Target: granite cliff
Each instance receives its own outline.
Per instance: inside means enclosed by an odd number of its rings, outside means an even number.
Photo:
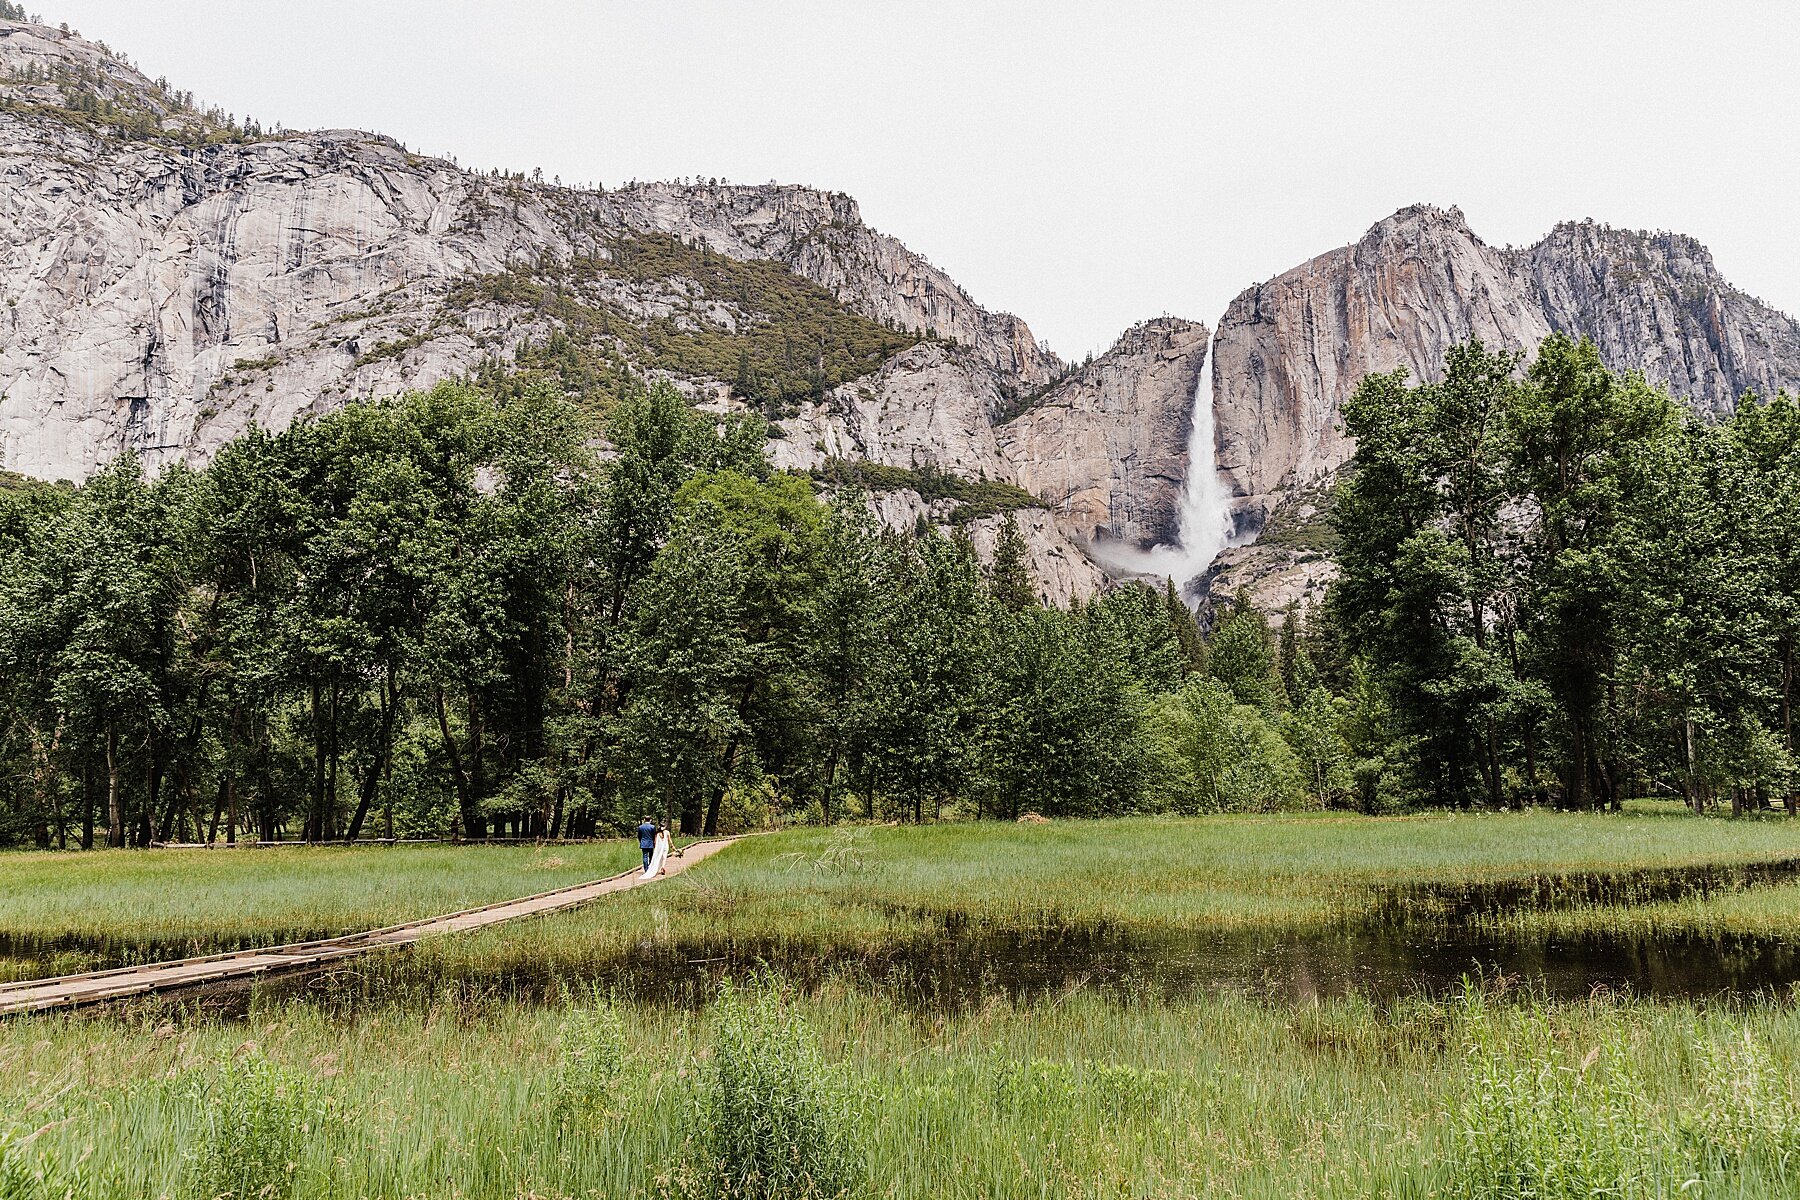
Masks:
[[[1641,370],[1707,414],[1726,411],[1743,391],[1800,385],[1800,324],[1730,286],[1693,239],[1567,223],[1528,248],[1493,248],[1474,235],[1459,212],[1415,205],[1379,222],[1361,239],[1242,292],[1210,333],[1205,325],[1164,316],[1131,328],[1103,355],[1077,367],[1059,362],[1018,317],[985,309],[943,271],[865,222],[851,197],[806,187],[684,181],[579,189],[516,174],[474,172],[369,132],[270,130],[205,108],[101,45],[49,26],[0,21],[0,466],[41,477],[81,479],[125,450],[156,464],[203,461],[253,422],[269,425],[456,377],[534,370],[597,402],[626,371],[667,379],[706,406],[762,409],[776,431],[769,453],[776,466],[828,476],[845,462],[881,466],[872,506],[896,528],[924,519],[963,525],[978,546],[990,546],[1007,509],[1017,512],[1044,596],[1062,603],[1106,585],[1097,559],[1165,563],[1195,505],[1189,477],[1214,465],[1232,495],[1238,540],[1189,594],[1251,586],[1271,602],[1315,598],[1331,570],[1316,531],[1331,477],[1352,451],[1337,410],[1364,373],[1402,368],[1429,378],[1449,346],[1470,337],[1524,351],[1554,330],[1593,338],[1612,367]],[[1211,387],[1216,464],[1189,461],[1195,403]],[[943,480],[1000,488],[1001,509],[949,499]]]
[[[1528,247],[1496,249],[1475,236],[1459,211],[1414,205],[1378,223],[1358,243],[1324,254],[1238,296],[1222,319],[1214,350],[1218,463],[1233,492],[1241,544],[1222,553],[1195,594],[1203,602],[1247,587],[1269,611],[1318,600],[1333,573],[1320,514],[1333,475],[1355,449],[1340,427],[1339,407],[1365,373],[1404,367],[1417,378],[1435,378],[1447,347],[1474,336],[1492,346],[1529,352],[1550,331],[1590,338],[1613,369],[1640,371],[1704,416],[1726,413],[1747,389],[1766,395],[1800,386],[1800,323],[1735,288],[1718,273],[1706,248],[1682,235],[1616,229],[1590,221],[1562,224]]]
[[[1255,528],[1287,491],[1334,472],[1354,450],[1339,423],[1339,406],[1365,373],[1405,368],[1418,378],[1434,378],[1447,347],[1475,336],[1494,347],[1528,351],[1552,330],[1592,338],[1613,368],[1640,370],[1701,412],[1724,413],[1747,388],[1766,394],[1800,383],[1800,324],[1734,288],[1720,276],[1703,246],[1680,235],[1626,231],[1588,222],[1561,224],[1541,241],[1521,249],[1491,248],[1471,231],[1459,210],[1414,205],[1378,223],[1358,243],[1325,254],[1239,294],[1221,320],[1214,353],[1219,466],[1233,485],[1246,528]]]
[[[519,176],[475,173],[360,130],[292,132],[242,125],[143,75],[107,48],[52,27],[0,22],[0,464],[38,477],[82,479],[124,450],[155,464],[202,461],[254,422],[268,425],[519,361],[529,348],[578,335],[590,359],[672,379],[697,399],[734,403],[729,368],[681,348],[710,349],[771,322],[744,284],[719,285],[718,260],[764,268],[749,281],[785,289],[779,299],[840,308],[874,359],[819,364],[820,388],[847,380],[808,416],[787,415],[773,454],[782,466],[810,465],[790,448],[846,441],[848,453],[1011,480],[1018,474],[998,450],[993,426],[1064,370],[1017,317],[984,309],[940,269],[864,223],[852,198],[800,186],[660,182],[584,191]],[[1048,592],[1063,601],[1101,586],[1102,576],[1049,517],[1024,519]],[[867,445],[853,415],[859,405],[872,408]]]

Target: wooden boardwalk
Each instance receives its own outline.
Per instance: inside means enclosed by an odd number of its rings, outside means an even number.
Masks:
[[[565,910],[646,883],[639,868],[612,877],[426,919],[333,938],[44,979],[0,983],[0,1017],[84,1005],[315,966],[378,949],[408,945],[435,935],[473,930],[511,920]],[[737,838],[722,838],[693,843],[666,861],[663,877],[674,875],[718,852]]]

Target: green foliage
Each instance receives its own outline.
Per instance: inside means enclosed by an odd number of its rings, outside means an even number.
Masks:
[[[1176,689],[1191,671],[1193,648],[1183,642],[1184,633],[1191,632],[1197,642],[1199,633],[1186,609],[1177,602],[1178,612],[1169,610],[1166,599],[1145,583],[1135,582],[1117,586],[1094,598],[1080,610],[1086,633],[1097,654],[1105,661],[1122,665],[1130,679],[1148,694],[1160,694]]]
[[[201,1200],[280,1200],[311,1192],[301,1163],[309,1148],[332,1138],[341,1119],[327,1094],[311,1077],[280,1065],[253,1049],[223,1060],[194,1081],[192,1097],[201,1121],[201,1131],[194,1146],[187,1179],[187,1193]]]
[[[1447,354],[1444,380],[1410,387],[1401,374],[1368,376],[1343,411],[1359,450],[1331,517],[1342,538],[1331,638],[1317,638],[1322,674],[1343,689],[1351,661],[1363,659],[1361,684],[1387,729],[1385,747],[1364,739],[1358,755],[1403,794],[1442,804],[1544,803],[1617,809],[1625,795],[1652,790],[1679,793],[1698,811],[1728,798],[1733,812],[1800,806],[1793,719],[1800,580],[1790,532],[1800,517],[1800,418],[1791,396],[1745,397],[1734,416],[1713,426],[1680,417],[1672,401],[1637,375],[1608,372],[1591,342],[1548,337],[1529,364],[1471,343]]]
[[[1299,701],[1278,721],[1281,733],[1293,751],[1304,777],[1311,802],[1321,808],[1341,807],[1350,800],[1354,784],[1352,753],[1340,731],[1347,704],[1322,687],[1314,686],[1301,693]]]
[[[702,1175],[706,1195],[733,1200],[819,1200],[844,1195],[860,1178],[865,1167],[856,1142],[856,1107],[845,1080],[824,1059],[802,1013],[782,1000],[774,982],[765,980],[743,988],[725,982],[713,1007],[714,1039],[712,1056],[706,1064],[700,1092],[700,1117],[705,1153]]]
[[[853,487],[876,493],[904,490],[916,491],[926,502],[952,501],[956,506],[950,517],[950,524],[956,527],[986,516],[1043,507],[1042,501],[1017,485],[995,480],[970,480],[928,464],[918,469],[893,466],[865,460],[831,459],[814,471],[814,477],[834,487]]]
[[[1309,800],[1306,777],[1299,759],[1270,722],[1264,710],[1237,702],[1227,687],[1216,679],[1195,675],[1180,690],[1154,702],[1153,728],[1165,761],[1167,801],[1173,810],[1185,813],[1271,811],[1304,806]]]
[[[89,1193],[92,1182],[83,1166],[70,1169],[40,1146],[34,1145],[36,1135],[11,1128],[0,1128],[0,1200],[70,1200]]]
[[[1001,606],[1013,612],[1022,612],[1038,604],[1037,590],[1027,562],[1028,549],[1013,513],[1008,511],[997,538],[990,573],[990,589]]]
[[[1171,577],[1165,581],[1164,600],[1164,612],[1179,649],[1180,666],[1183,674],[1192,674],[1206,669],[1205,641],[1192,612],[1178,594],[1174,581]]]
[[[1152,766],[1142,733],[1143,692],[1119,646],[1071,614],[1036,607],[1016,613],[996,613],[988,631],[995,642],[990,660],[992,698],[982,713],[987,742],[983,768],[997,813],[1015,819],[1026,811],[1045,816],[1089,816],[1136,809],[1151,780]]]
[[[672,235],[649,233],[611,238],[603,252],[523,266],[459,283],[447,301],[454,312],[494,303],[536,311],[559,326],[559,332],[544,342],[520,348],[517,368],[554,374],[571,394],[605,400],[625,367],[719,380],[772,417],[789,415],[798,403],[822,398],[828,390],[867,374],[920,339],[851,312],[832,295],[773,260],[740,260],[687,244]],[[675,312],[649,319],[636,317],[617,299],[620,289],[647,284],[672,287],[685,298]]]
[[[1334,557],[1341,545],[1341,538],[1332,521],[1337,490],[1330,484],[1315,484],[1300,487],[1284,495],[1256,537],[1257,544],[1288,550],[1307,557]]]
[[[996,1060],[989,1068],[994,1108],[1009,1116],[1059,1125],[1068,1123],[1072,1110],[1099,1111],[1109,1123],[1158,1118],[1175,1118],[1181,1111],[1184,1099],[1182,1082],[1166,1070],[1140,1068],[1128,1063],[1089,1060],[1071,1061],[1035,1057],[1028,1060]]]
[[[1630,1034],[1615,1014],[1603,1020],[1597,1039],[1578,1058],[1557,1040],[1547,1014],[1540,1010],[1504,1028],[1486,1004],[1470,998],[1457,1016],[1466,1036],[1467,1085],[1452,1114],[1456,1132],[1455,1195],[1484,1200],[1573,1200],[1595,1196],[1660,1197],[1710,1190],[1714,1183],[1751,1178],[1792,1182],[1800,1168],[1800,1102],[1781,1062],[1748,1029],[1701,1037],[1694,1047],[1698,1094],[1674,1112],[1657,1098],[1653,1081],[1639,1064]]]
[[[1246,594],[1240,593],[1232,602],[1227,616],[1208,640],[1206,658],[1209,672],[1227,687],[1239,703],[1274,712],[1285,706],[1287,699],[1275,646],[1266,619],[1253,605]]]

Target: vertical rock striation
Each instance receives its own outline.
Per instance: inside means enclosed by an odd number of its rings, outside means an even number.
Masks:
[[[1140,547],[1176,541],[1181,491],[1188,470],[1187,444],[1195,393],[1207,351],[1209,332],[1203,324],[1163,316],[1129,329],[1105,354],[1070,374],[999,429],[999,449],[1013,466],[1015,480],[1051,505],[1067,531],[1084,542],[1117,541]]]
[[[1524,296],[1504,254],[1480,242],[1457,211],[1414,206],[1379,222],[1357,243],[1320,256],[1238,296],[1222,318],[1214,350],[1214,388],[1220,468],[1249,509],[1267,511],[1279,490],[1335,470],[1352,451],[1339,421],[1339,406],[1365,374],[1403,368],[1422,378],[1439,369],[1445,349],[1473,337],[1511,349],[1534,345],[1551,329],[1541,311]]]

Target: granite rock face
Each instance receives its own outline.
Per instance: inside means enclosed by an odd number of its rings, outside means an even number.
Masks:
[[[1703,413],[1728,414],[1747,389],[1765,396],[1800,383],[1800,323],[1733,287],[1716,270],[1710,252],[1694,239],[1678,234],[1619,230],[1589,222],[1560,224],[1542,241],[1507,256],[1554,330],[1592,339],[1609,365],[1637,368]]]
[[[777,422],[784,435],[771,445],[772,461],[778,468],[808,470],[833,459],[862,459],[907,469],[935,468],[966,477],[1018,481],[1012,465],[1001,453],[993,421],[1005,402],[996,375],[972,351],[926,342],[898,354],[871,375],[835,388],[822,402],[803,404],[797,416]]]
[[[838,391],[770,448],[778,465],[805,469],[834,454],[1012,481],[1017,474],[998,451],[993,423],[1004,409],[1053,380],[1063,368],[1016,316],[984,310],[947,275],[894,239],[866,227],[851,197],[798,186],[648,183],[595,193],[465,171],[374,134],[350,130],[217,137],[224,114],[203,113],[105,48],[49,27],[0,21],[0,338],[0,464],[38,477],[82,479],[125,450],[152,464],[204,461],[253,422],[279,428],[302,416],[460,376],[555,328],[541,313],[502,301],[454,295],[458,284],[517,266],[595,254],[614,235],[661,233],[739,260],[771,260],[825,289],[850,311],[934,337]],[[1063,603],[1102,587],[1103,578],[1042,509],[1018,518],[1046,593]],[[684,280],[616,286],[605,300],[637,317],[662,318],[687,303]],[[717,380],[673,380],[702,401],[725,391]],[[106,104],[104,119],[88,119],[76,89]],[[971,523],[973,541],[991,543],[999,519]]]
[[[1062,601],[1105,585],[1088,547],[1170,544],[1178,533],[1194,398],[1207,357],[1207,327],[1167,317],[1134,326],[1103,356],[1072,370],[1056,359],[1017,317],[984,309],[945,273],[893,238],[866,227],[851,197],[801,186],[668,182],[589,191],[467,170],[353,129],[297,133],[235,127],[101,46],[47,26],[0,22],[0,466],[42,477],[82,479],[125,450],[155,465],[204,461],[253,422],[269,426],[466,374],[558,331],[554,310],[471,282],[604,257],[623,235],[663,234],[733,260],[775,262],[856,313],[922,335],[918,343],[782,418],[770,458],[796,471],[847,458],[1017,484],[1045,504],[1018,514],[1045,594]],[[1352,453],[1338,410],[1364,373],[1402,368],[1430,378],[1450,345],[1477,336],[1493,346],[1527,351],[1551,330],[1592,337],[1613,367],[1640,369],[1709,414],[1727,411],[1742,392],[1800,385],[1800,325],[1730,286],[1692,239],[1567,223],[1533,246],[1499,250],[1480,241],[1457,211],[1412,206],[1377,224],[1361,239],[1241,293],[1220,322],[1211,353],[1217,465],[1234,492],[1239,541],[1253,536],[1284,499],[1331,475]],[[692,320],[700,296],[714,309],[700,318],[728,331],[740,316],[685,276],[590,280],[609,310],[639,321]],[[933,506],[904,488],[873,500],[889,523],[906,527]],[[720,378],[667,376],[700,403],[731,406],[731,388]],[[1213,578],[1247,582],[1267,555],[1232,554]],[[1310,595],[1322,576],[1309,569],[1283,586]],[[991,543],[997,517],[970,522],[972,540]]]
[[[1417,377],[1431,377],[1447,348],[1475,336],[1492,345],[1518,349],[1535,344],[1551,331],[1545,316],[1524,294],[1505,256],[1477,239],[1457,212],[1414,206],[1378,223],[1357,243],[1320,256],[1236,297],[1221,321],[1214,352],[1214,388],[1219,466],[1247,507],[1272,508],[1272,493],[1336,469],[1353,451],[1339,421],[1339,406],[1365,374],[1405,367]]]
[[[1045,601],[1065,608],[1076,598],[1089,598],[1105,588],[1108,580],[1102,570],[1065,536],[1051,513],[1041,509],[1025,509],[1012,514],[1026,547],[1026,562],[1035,579],[1039,596]],[[929,501],[912,489],[898,489],[869,495],[868,504],[875,517],[891,529],[912,529],[920,517],[940,525],[950,520],[953,506],[945,501]],[[1005,517],[991,514],[971,520],[962,527],[982,562],[991,563]]]
[[[0,239],[0,455],[11,470],[80,480],[122,450],[134,450],[153,463],[203,459],[253,421],[268,425],[459,375],[546,329],[539,313],[495,304],[449,314],[445,299],[458,282],[516,265],[592,252],[617,233],[662,232],[735,258],[776,260],[863,315],[955,341],[991,379],[994,392],[1013,396],[1046,383],[1061,367],[1016,317],[983,310],[943,272],[862,222],[854,200],[840,194],[781,185],[643,184],[608,192],[586,192],[463,171],[450,162],[413,155],[392,140],[356,131],[328,131],[184,144],[179,135],[201,119],[121,60],[90,43],[46,27],[0,21]],[[65,87],[46,81],[58,70],[77,72],[132,123],[72,117]],[[654,315],[668,297],[632,296],[638,311]]]
[[[1594,223],[1564,224],[1533,246],[1515,250],[1490,248],[1469,229],[1460,212],[1415,205],[1377,223],[1358,243],[1328,253],[1240,294],[1221,321],[1214,352],[1219,465],[1232,483],[1246,527],[1254,528],[1287,490],[1332,473],[1354,450],[1341,428],[1339,407],[1364,374],[1404,367],[1417,378],[1437,377],[1446,348],[1475,336],[1494,348],[1529,351],[1551,331],[1592,338],[1613,369],[1637,369],[1705,414],[1727,412],[1746,388],[1766,394],[1800,384],[1800,324],[1734,288],[1718,274],[1706,249],[1688,237],[1611,229]]]
[[[1015,481],[1050,504],[1067,531],[1085,543],[1118,541],[1141,547],[1176,541],[1180,495],[1188,468],[1188,442],[1196,391],[1207,353],[1209,330],[1203,325],[1166,316],[1132,327],[1103,355],[1064,378],[1025,411],[999,427],[999,450],[1013,465]]]
[[[863,460],[914,470],[932,468],[968,478],[997,480],[1021,486],[1045,503],[1050,513],[1023,511],[1018,517],[1046,593],[1061,601],[1098,590],[1105,578],[1082,551],[1097,541],[1119,540],[1142,546],[1172,540],[1186,467],[1189,421],[1207,344],[1205,326],[1164,317],[1129,330],[1107,353],[1056,382],[1019,411],[994,372],[973,351],[929,342],[898,354],[874,374],[836,388],[821,401],[803,405],[796,416],[777,422],[783,435],[771,444],[771,459],[780,469],[813,470],[832,460]],[[880,512],[894,528],[909,527],[919,508]],[[976,521],[970,535],[984,555],[991,549],[992,531]]]

